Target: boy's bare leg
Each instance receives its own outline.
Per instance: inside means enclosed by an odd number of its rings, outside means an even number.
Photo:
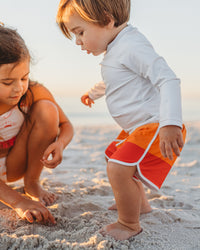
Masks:
[[[140,190],[141,198],[141,203],[140,214],[150,213],[152,210],[151,206],[150,205],[146,196],[145,191],[143,185],[139,180],[138,182],[138,186]],[[117,210],[117,208],[116,203],[114,204],[107,209],[111,210]]]
[[[58,112],[56,106],[51,102],[42,100],[35,103],[31,112],[30,122],[24,123],[22,128],[16,140],[15,145],[9,154],[7,160],[7,173],[8,181],[15,181],[20,178],[24,177],[25,192],[29,196],[34,200],[39,201],[46,205],[50,205],[55,201],[56,197],[54,194],[43,189],[39,183],[39,178],[43,167],[40,161],[47,146],[54,141],[57,135],[58,131],[58,121],[59,123]]]
[[[139,221],[141,202],[141,197],[139,184],[135,181],[132,178],[136,170],[136,166],[132,167],[128,167],[115,163],[109,161],[107,169],[108,176],[115,198],[118,210],[118,221],[115,223],[106,226],[100,231],[103,235],[107,234],[113,237],[118,240],[124,240],[136,235],[142,231]]]

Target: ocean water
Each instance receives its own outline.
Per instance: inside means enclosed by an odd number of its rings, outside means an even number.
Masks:
[[[103,98],[96,100],[94,105],[90,108],[82,104],[79,97],[56,97],[56,100],[68,117],[72,123],[72,124],[76,126],[81,125],[89,126],[90,125],[108,125],[115,124],[115,122],[112,118],[109,113],[105,102],[105,98]],[[183,122],[194,121],[200,121],[200,99],[183,99],[182,102],[182,106]]]

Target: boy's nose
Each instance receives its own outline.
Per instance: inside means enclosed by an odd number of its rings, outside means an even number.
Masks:
[[[82,45],[82,43],[81,39],[77,38],[76,39],[76,45]]]

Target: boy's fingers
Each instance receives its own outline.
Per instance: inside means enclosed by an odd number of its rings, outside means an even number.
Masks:
[[[85,95],[81,97],[81,102],[86,105],[88,105],[88,97],[89,96]]]
[[[168,143],[165,144],[165,149],[167,157],[171,160],[173,160],[172,148],[170,144]]]
[[[86,98],[85,101],[87,105],[91,105],[91,102],[89,98]]]
[[[177,141],[179,147],[182,148],[184,145],[183,137],[182,136],[178,138]]]
[[[179,144],[178,146],[177,142],[174,142],[172,145],[174,153],[178,156],[180,155]]]
[[[166,158],[167,157],[165,149],[165,144],[163,143],[160,144],[160,148],[162,155]]]
[[[94,104],[94,101],[91,99],[89,99],[89,103],[91,108],[92,104]]]

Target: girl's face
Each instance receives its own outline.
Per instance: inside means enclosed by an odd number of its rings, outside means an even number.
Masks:
[[[14,106],[19,102],[21,98],[26,92],[28,88],[29,76],[29,65],[30,61],[31,60],[27,59],[26,60],[17,64],[15,63],[8,64],[4,64],[0,66],[0,105],[13,106]]]
[[[92,54],[96,56],[106,51],[108,44],[113,40],[115,36],[114,31],[114,22],[111,21],[107,26],[102,27],[96,24],[91,23],[86,21],[77,14],[79,13],[71,13],[66,8],[63,18],[65,26],[67,27],[69,31],[75,35],[76,40],[76,44],[81,46],[81,49],[87,51],[88,54],[92,53]]]

